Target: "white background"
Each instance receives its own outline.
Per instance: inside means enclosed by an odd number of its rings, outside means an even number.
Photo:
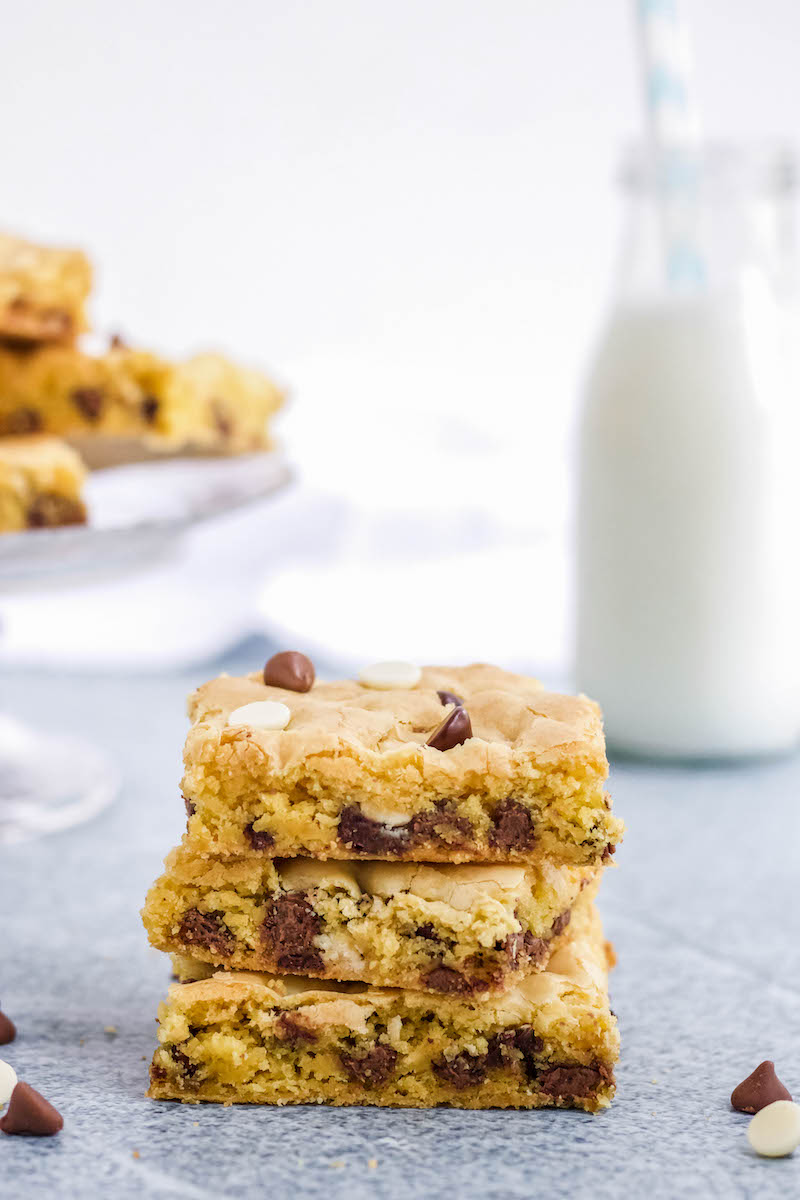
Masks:
[[[623,0],[300,0],[59,3],[34,0],[3,12],[0,145],[3,226],[32,236],[85,246],[97,264],[96,325],[173,354],[211,345],[273,370],[294,393],[281,432],[309,493],[343,506],[347,569],[340,577],[343,608],[362,598],[377,561],[408,581],[407,607],[416,592],[448,595],[448,554],[466,552],[451,577],[483,603],[501,586],[509,598],[512,641],[532,619],[545,629],[523,657],[558,660],[566,646],[564,542],[570,490],[569,447],[582,371],[607,300],[621,207],[613,179],[620,147],[640,129],[640,99],[630,5]],[[684,6],[692,27],[703,128],[712,137],[795,139],[800,103],[800,6],[793,0],[697,0]],[[274,592],[265,602],[279,624],[336,640],[307,597],[308,576],[273,561]],[[386,632],[336,615],[346,650],[372,652]],[[508,658],[513,652],[488,638],[464,648]],[[416,638],[430,609],[428,596],[408,621]],[[550,609],[531,610],[528,590],[553,597]],[[532,577],[519,572],[520,549],[531,548]]]

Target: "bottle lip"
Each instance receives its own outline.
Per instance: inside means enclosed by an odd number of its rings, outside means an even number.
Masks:
[[[788,194],[796,190],[798,178],[798,159],[796,147],[788,143],[773,141],[750,144],[737,144],[720,141],[702,143],[659,150],[647,143],[633,142],[624,147],[617,176],[620,186],[629,191],[643,193],[660,189],[666,176],[674,180],[676,172],[684,171],[690,174],[695,187],[716,195],[734,195],[744,193]]]

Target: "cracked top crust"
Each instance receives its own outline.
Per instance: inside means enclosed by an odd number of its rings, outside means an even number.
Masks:
[[[253,774],[283,777],[296,773],[341,779],[354,763],[368,775],[413,770],[423,784],[432,788],[453,789],[475,787],[477,779],[488,776],[511,780],[534,769],[543,775],[557,769],[570,774],[570,767],[605,778],[607,768],[600,708],[585,696],[569,696],[546,691],[537,681],[484,663],[463,667],[425,667],[415,688],[386,691],[373,690],[354,681],[317,684],[305,694],[265,685],[258,674],[237,678],[223,676],[203,686],[189,698],[189,715],[194,723],[186,746],[186,762],[245,756]],[[441,690],[458,694],[470,716],[473,737],[444,753],[425,744],[447,711],[436,694]],[[292,714],[286,730],[278,731],[227,725],[228,714],[236,708],[256,700],[277,700],[288,706]]]

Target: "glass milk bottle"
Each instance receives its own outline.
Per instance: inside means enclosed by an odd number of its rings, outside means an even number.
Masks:
[[[691,278],[666,282],[663,212],[656,186],[656,168],[642,156],[630,158],[622,178],[630,202],[618,292],[586,381],[579,450],[577,683],[603,705],[610,746],[626,754],[670,758],[732,758],[781,752],[795,746],[800,728],[800,586],[800,441],[798,437],[800,378],[793,362],[797,331],[786,233],[795,180],[785,157],[758,161],[720,150],[703,154],[698,163],[694,224],[700,268]]]

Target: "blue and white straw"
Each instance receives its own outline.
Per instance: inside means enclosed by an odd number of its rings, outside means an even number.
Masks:
[[[699,211],[699,123],[691,87],[692,69],[690,44],[686,27],[681,18],[677,0],[634,0],[639,34],[645,105],[661,206],[667,283],[677,287],[696,286],[704,281],[706,272],[697,234]]]

